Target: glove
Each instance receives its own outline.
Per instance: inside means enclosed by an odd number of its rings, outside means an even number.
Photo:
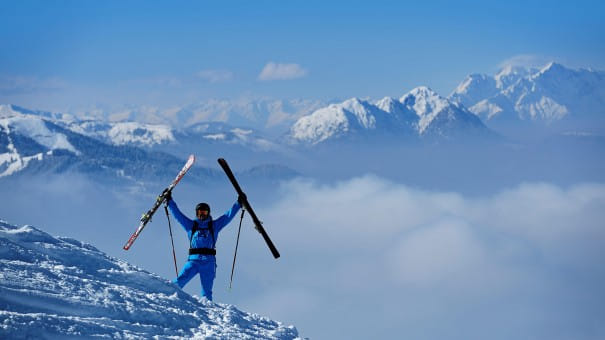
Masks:
[[[244,194],[240,195],[239,195],[237,200],[241,207],[242,205],[243,207],[243,203],[247,200],[247,196]]]
[[[166,200],[166,202],[170,202],[172,199],[171,191],[166,189],[165,189],[162,194],[163,196]]]

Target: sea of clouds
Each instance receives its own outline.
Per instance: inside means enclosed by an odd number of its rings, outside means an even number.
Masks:
[[[457,193],[415,189],[373,176],[365,176],[327,185],[305,180],[288,182],[280,188],[281,200],[261,210],[267,226],[283,255],[276,265],[268,262],[268,251],[259,247],[243,255],[245,281],[257,282],[260,286],[253,294],[240,298],[245,308],[296,324],[306,336],[324,338],[489,338],[493,339],[528,338],[597,338],[605,334],[604,318],[605,252],[605,184],[581,184],[564,187],[546,183],[524,183],[483,197],[467,197]],[[245,241],[262,246],[260,238]]]
[[[228,286],[239,216],[222,232],[218,240],[218,269],[214,295],[216,300],[296,326],[302,335],[317,338],[527,339],[596,339],[605,337],[605,247],[605,183],[561,185],[544,182],[526,182],[478,195],[411,187],[373,174],[331,182],[300,179],[284,182],[277,186],[246,186],[248,195],[282,256],[275,261],[248,216],[244,219],[232,291]],[[79,178],[47,179],[3,183],[0,193],[6,199],[0,207],[0,217],[14,224],[32,224],[55,235],[68,236],[91,243],[113,256],[122,258],[168,279],[175,277],[167,225],[163,210],[159,212],[129,252],[120,249],[136,226],[139,216],[153,201],[155,195],[133,191],[115,191]],[[237,195],[227,186],[199,188],[183,183],[173,195],[185,213],[190,216],[198,200],[211,202],[215,219],[230,207]],[[179,269],[185,261],[188,240],[176,221],[172,219]],[[199,280],[194,278],[184,290],[199,295]]]

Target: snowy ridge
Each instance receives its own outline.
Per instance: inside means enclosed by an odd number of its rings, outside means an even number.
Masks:
[[[296,140],[307,142],[314,144],[321,142],[333,136],[339,136],[345,134],[350,131],[355,131],[361,129],[375,129],[376,125],[376,117],[373,111],[377,108],[369,103],[356,98],[351,98],[339,104],[332,104],[325,108],[320,109],[307,116],[300,118],[291,129],[292,137]]]
[[[36,228],[29,226],[17,227],[0,220],[0,261],[2,268],[0,275],[0,338],[55,338],[72,337],[147,338],[158,337],[240,339],[291,339],[299,337],[296,328],[252,314],[240,311],[232,305],[217,304],[188,295],[164,279],[119,260],[109,257],[91,245],[67,238],[56,238]]]
[[[0,118],[0,152],[0,177],[9,176],[26,168],[32,160],[36,160],[40,161],[48,156],[52,156],[55,150],[65,150],[76,155],[81,155],[80,151],[70,143],[66,135],[55,131],[51,131],[46,121],[38,116],[24,115],[14,110],[10,111],[5,110],[4,113],[12,113],[4,118]],[[22,145],[26,145],[25,150],[19,150]],[[15,139],[19,141],[19,147],[17,147]]]
[[[421,86],[414,89],[407,94],[403,96],[400,100],[407,108],[415,112],[420,118],[418,125],[418,130],[422,135],[439,113],[443,111],[451,105],[447,100],[439,95],[428,87]]]
[[[108,132],[108,136],[114,145],[134,144],[137,145],[147,145],[160,144],[174,141],[174,137],[171,128],[165,125],[160,125],[142,124],[134,122],[123,122],[119,123],[115,123]]]
[[[489,134],[487,129],[476,116],[463,107],[441,96],[426,86],[422,86],[414,89],[397,100],[392,98],[386,97],[374,103],[356,98],[349,99],[339,104],[333,104],[312,113],[299,119],[292,127],[288,135],[289,141],[294,144],[300,144],[316,145],[325,141],[357,135],[388,135],[402,137],[404,136],[450,138],[457,136],[476,134],[478,132],[485,134]]]
[[[453,101],[462,104],[486,121],[496,124],[502,121],[521,121],[526,120],[548,124],[570,117],[580,118],[593,115],[598,116],[605,112],[605,72],[601,72],[583,69],[573,70],[555,62],[551,62],[539,69],[507,66],[494,76],[482,75],[469,75],[448,98]]]
[[[5,133],[9,134],[13,131],[20,134],[28,136],[34,140],[35,142],[52,150],[59,149],[63,149],[71,152],[75,154],[81,154],[68,140],[66,135],[50,131],[46,123],[43,119],[35,117],[16,116],[10,118],[0,119],[0,125]]]
[[[121,183],[127,182],[140,185],[144,182],[156,180],[165,175],[172,164],[180,163],[183,157],[187,157],[189,153],[203,153],[207,155],[211,152],[218,156],[225,154],[243,154],[252,151],[269,159],[275,154],[283,155],[289,152],[286,148],[266,138],[258,132],[252,129],[231,126],[223,123],[204,123],[181,129],[173,129],[166,125],[146,124],[135,122],[107,122],[96,120],[56,120],[46,117],[51,114],[19,108],[11,105],[2,105],[0,109],[4,118],[0,118],[0,177],[22,174],[37,174],[46,173],[59,174],[74,171],[99,180],[116,179]],[[197,174],[197,180],[206,181],[215,180],[219,173],[210,169],[205,169]],[[247,166],[254,166],[267,161],[255,157],[256,164],[252,163]]]
[[[84,120],[82,121],[74,121],[63,124],[68,128],[73,131],[84,135],[102,140],[113,145],[131,145],[149,147],[160,144],[174,142],[175,138],[171,129],[168,125],[152,124],[145,124],[134,122],[113,122],[111,123],[93,120]]]

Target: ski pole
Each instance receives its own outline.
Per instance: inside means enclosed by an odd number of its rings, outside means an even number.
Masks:
[[[166,215],[168,220],[168,224],[169,228],[171,241],[172,247],[173,256],[175,268],[175,272],[177,277],[178,277],[178,271],[176,259],[174,244],[173,240],[173,236],[171,226],[171,224],[168,211],[168,204],[166,200],[166,203],[164,207]]]
[[[235,250],[233,262],[232,267],[231,276],[230,281],[229,290],[231,290],[232,286],[234,270],[236,259],[239,242],[241,229],[243,219],[245,211],[246,210],[242,208],[242,210],[239,227],[237,237]]]

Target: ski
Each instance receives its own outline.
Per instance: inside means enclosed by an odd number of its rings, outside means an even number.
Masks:
[[[195,161],[195,155],[190,155],[186,163],[169,186],[158,196],[153,206],[146,213],[142,215],[139,226],[137,227],[135,231],[126,243],[123,248],[124,250],[128,250],[132,245],[143,229],[146,225],[151,219],[153,215],[159,207],[165,200],[165,194],[173,189],[179,182],[187,172],[192,166]]]
[[[246,209],[252,218],[256,229],[262,236],[273,255],[276,259],[280,257],[280,255],[278,251],[266,232],[257,216],[253,210],[245,194],[241,188],[229,166],[225,159],[219,157],[218,162],[224,171],[234,187],[236,191],[240,197],[244,198],[243,203],[244,208]]]

